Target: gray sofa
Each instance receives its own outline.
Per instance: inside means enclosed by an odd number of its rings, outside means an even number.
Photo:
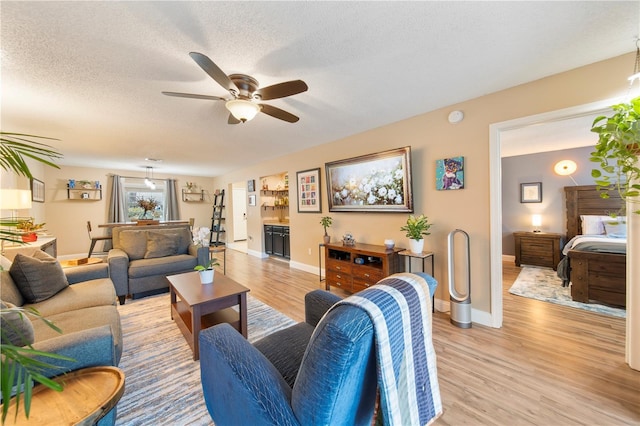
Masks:
[[[113,282],[120,303],[124,305],[127,295],[135,298],[168,290],[168,282],[165,277],[174,274],[191,271],[199,264],[205,265],[209,258],[209,247],[198,247],[192,243],[192,236],[188,225],[181,226],[158,225],[160,226],[126,226],[113,228],[112,237],[113,248],[109,252],[107,259],[109,266],[110,277]]]
[[[3,308],[9,304],[27,308],[32,307],[62,330],[62,334],[55,331],[40,319],[29,316],[33,332],[31,339],[33,348],[37,350],[63,355],[71,358],[75,361],[51,360],[47,358],[39,358],[58,367],[45,369],[42,373],[49,378],[66,372],[94,366],[118,366],[121,357],[123,346],[120,317],[117,308],[117,300],[113,285],[108,276],[108,268],[106,264],[82,266],[63,270],[58,266],[63,283],[44,299],[31,303],[27,302],[32,295],[26,294],[24,285],[19,285],[15,269],[7,267],[1,271],[1,295]],[[103,425],[111,425],[115,423],[116,410],[112,409],[98,424]],[[34,279],[41,288],[49,286],[48,280],[52,274],[47,273],[47,277]],[[3,330],[14,328],[6,323],[7,318],[3,315]],[[40,251],[45,262],[56,263],[54,258],[46,258],[44,253]],[[36,254],[32,258],[38,258]]]

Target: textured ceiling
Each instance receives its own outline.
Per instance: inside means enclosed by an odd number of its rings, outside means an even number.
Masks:
[[[0,2],[1,90],[1,130],[50,136],[61,140],[56,146],[66,155],[63,164],[143,171],[146,156],[165,160],[156,166],[157,172],[213,176],[281,155],[334,140],[523,83],[633,51],[640,18],[639,2],[154,2]],[[209,56],[225,73],[249,73],[264,86],[295,79],[305,80],[310,90],[299,95],[266,102],[299,116],[301,121],[293,125],[262,114],[247,124],[228,125],[224,102],[166,97],[161,90],[221,96],[228,94],[201,70],[187,54],[193,50]]]

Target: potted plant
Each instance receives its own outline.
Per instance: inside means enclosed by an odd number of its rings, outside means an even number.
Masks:
[[[640,202],[640,164],[638,164],[638,156],[640,152],[640,97],[636,97],[627,103],[613,105],[614,114],[609,117],[605,116],[599,116],[594,120],[591,131],[598,134],[598,141],[595,147],[595,151],[591,153],[590,161],[598,164],[600,169],[593,169],[591,173],[602,198],[609,198],[609,190],[616,190],[624,202],[619,213],[625,213],[627,201],[634,203]],[[640,215],[640,208],[633,212]]]
[[[409,215],[406,224],[400,228],[401,231],[405,231],[407,236],[410,240],[410,249],[412,253],[422,253],[424,245],[424,241],[423,236],[430,235],[428,231],[432,225],[428,222],[428,218],[422,214],[419,216]]]
[[[62,391],[63,385],[48,378],[39,373],[40,369],[53,366],[40,360],[36,360],[31,357],[38,356],[51,359],[68,360],[73,360],[58,354],[34,350],[31,345],[23,346],[18,346],[8,342],[3,338],[0,343],[1,367],[1,382],[0,387],[3,401],[9,401],[11,396],[14,385],[16,390],[16,415],[23,399],[27,419],[30,408],[34,381],[57,391]],[[0,165],[4,170],[13,172],[20,176],[34,178],[27,163],[26,158],[37,161],[42,164],[60,169],[53,161],[64,157],[50,146],[32,139],[58,140],[51,138],[25,134],[0,131]],[[4,321],[16,316],[24,318],[27,314],[38,317],[59,333],[61,331],[54,324],[42,316],[34,308],[8,307],[0,308],[0,316]],[[16,231],[4,229],[0,230],[0,241],[16,242],[21,233],[17,230],[18,220],[1,219],[0,226],[6,227],[16,227]],[[9,403],[4,403],[2,411],[3,424],[9,411]],[[5,327],[0,327],[0,334],[4,335],[6,331]]]
[[[330,237],[327,232],[327,228],[331,226],[332,224],[332,219],[330,216],[326,216],[321,218],[320,223],[323,226],[324,230],[324,234],[323,238],[324,244],[329,244],[330,242]]]
[[[194,267],[194,270],[198,271],[200,278],[202,284],[208,284],[213,283],[215,269],[214,271],[213,266],[218,266],[220,265],[217,258],[213,258],[205,265],[198,265]]]
[[[139,207],[143,209],[143,213],[139,218],[143,220],[147,218],[147,212],[151,211],[152,212],[154,211],[158,205],[158,202],[154,199],[152,198],[146,199],[141,198],[137,200],[138,204]],[[150,219],[153,219],[153,213],[152,213]]]
[[[24,242],[33,242],[37,241],[37,236],[36,232],[44,227],[45,223],[38,224],[34,223],[34,218],[29,218],[25,219],[19,220],[16,226],[16,230],[21,233],[21,237]]]

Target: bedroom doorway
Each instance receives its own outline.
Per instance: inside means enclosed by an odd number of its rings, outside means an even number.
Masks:
[[[490,239],[491,253],[491,326],[498,328],[502,326],[503,317],[502,254],[503,250],[502,243],[502,172],[501,161],[502,141],[507,138],[507,133],[531,126],[540,126],[546,123],[553,123],[573,118],[577,118],[596,113],[605,113],[615,101],[609,100],[579,106],[492,124],[490,128],[490,209],[491,233]]]
[[[544,123],[564,120],[600,112],[605,114],[611,110],[609,106],[624,101],[618,98],[565,109],[498,123],[490,124],[490,242],[491,252],[490,256],[491,284],[491,326],[498,328],[502,326],[503,316],[503,300],[502,231],[502,200],[501,139],[508,131],[534,125],[540,125]],[[625,360],[631,369],[640,370],[640,298],[640,293],[629,284],[640,282],[640,269],[631,262],[627,262],[627,288]],[[627,247],[627,259],[633,259],[636,251],[640,252],[640,215],[629,214],[627,221],[628,232]]]

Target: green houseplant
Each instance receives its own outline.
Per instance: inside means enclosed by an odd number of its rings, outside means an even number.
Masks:
[[[610,117],[600,116],[594,120],[591,131],[598,134],[598,141],[594,150],[591,154],[590,161],[598,164],[599,168],[592,170],[591,174],[602,197],[609,198],[609,191],[614,190],[618,192],[623,201],[619,214],[624,214],[627,202],[640,203],[640,165],[637,158],[640,153],[640,97],[636,97],[628,102],[611,106],[614,112]],[[640,209],[636,209],[633,213],[640,214]]]
[[[209,284],[213,283],[214,274],[215,270],[212,268],[220,265],[217,258],[212,258],[207,264],[203,265],[196,265],[193,269],[199,272],[200,279],[202,284]]]
[[[62,391],[62,384],[54,381],[40,374],[41,369],[54,367],[41,359],[73,360],[59,355],[35,350],[31,345],[17,346],[5,336],[12,326],[5,326],[5,321],[9,322],[11,318],[28,321],[27,315],[33,316],[44,321],[53,329],[60,332],[56,326],[38,313],[35,309],[28,309],[12,306],[7,306],[0,309],[0,317],[4,325],[0,329],[2,336],[0,343],[1,362],[0,367],[0,387],[3,401],[2,418],[3,424],[8,413],[10,400],[15,386],[16,392],[16,416],[18,412],[20,400],[23,399],[26,417],[29,417],[33,385],[37,382],[57,391]],[[58,152],[51,147],[32,139],[57,140],[52,138],[18,133],[0,132],[0,166],[4,170],[29,178],[33,177],[26,160],[31,159],[55,168],[60,168],[53,161],[62,158],[62,154]],[[20,242],[20,232],[2,228],[0,232],[0,241]],[[0,223],[1,227],[17,228],[21,221],[14,219],[1,219]]]
[[[330,237],[327,232],[327,228],[329,228],[332,224],[332,219],[330,216],[326,216],[321,218],[320,223],[323,227],[324,229],[324,233],[323,240],[325,244],[329,244],[330,242]]]
[[[401,231],[405,231],[407,236],[410,240],[410,248],[412,253],[421,253],[424,246],[424,236],[430,235],[429,229],[433,225],[428,222],[428,218],[422,214],[420,216],[410,215],[409,216],[405,225],[400,228]]]

